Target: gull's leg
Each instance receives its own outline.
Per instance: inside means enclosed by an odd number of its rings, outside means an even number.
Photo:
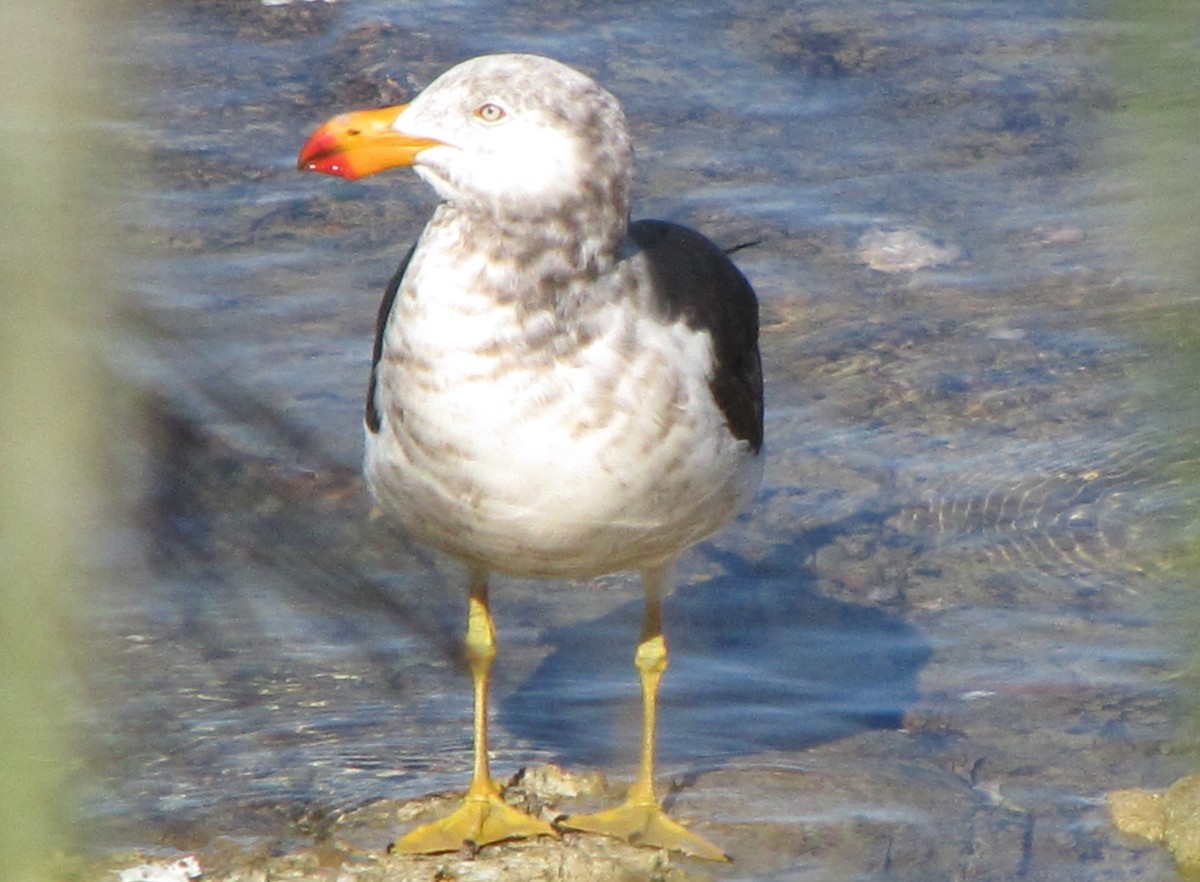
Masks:
[[[662,630],[662,602],[673,574],[673,564],[664,567],[643,571],[642,576],[645,592],[645,613],[643,627],[635,657],[635,664],[640,674],[643,705],[643,719],[639,768],[636,780],[628,791],[625,802],[615,808],[588,815],[574,815],[559,821],[559,827],[613,836],[639,845],[669,849],[715,861],[729,861],[728,857],[721,849],[670,819],[661,808],[655,793],[654,776],[657,702],[659,685],[667,664],[667,645]]]
[[[472,676],[474,695],[474,763],[472,781],[461,806],[447,817],[413,830],[396,843],[395,850],[407,854],[433,853],[459,850],[465,843],[478,847],[501,841],[545,835],[556,836],[556,831],[548,824],[504,803],[490,774],[488,752],[488,687],[491,664],[496,652],[493,623],[488,604],[487,572],[473,568],[470,575],[470,596],[465,650]]]

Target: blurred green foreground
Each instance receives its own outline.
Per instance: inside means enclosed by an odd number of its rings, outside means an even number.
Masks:
[[[47,879],[43,864],[55,850],[65,848],[66,776],[72,761],[67,728],[71,715],[66,659],[74,643],[72,610],[85,599],[82,562],[99,503],[97,418],[106,406],[91,335],[105,314],[107,249],[96,225],[97,145],[93,142],[98,112],[87,103],[105,92],[97,82],[96,51],[88,45],[88,21],[100,4],[55,0],[24,4],[8,0],[0,6],[0,121],[0,206],[4,206],[0,242],[0,634],[0,871],[7,882]]]
[[[1178,473],[1167,476],[1185,485],[1184,497],[1194,499],[1200,486],[1200,185],[1200,5],[1191,0],[1124,0],[1111,4],[1111,15],[1118,24],[1114,68],[1119,100],[1111,143],[1116,191],[1128,200],[1127,224],[1114,231],[1114,242],[1132,249],[1137,261],[1172,293],[1157,313],[1146,318],[1144,329],[1160,357],[1157,364],[1163,426],[1180,450]],[[1181,512],[1182,529],[1165,563],[1180,570],[1194,589],[1184,594],[1177,627],[1189,664],[1180,748],[1200,757],[1200,547],[1200,512]]]

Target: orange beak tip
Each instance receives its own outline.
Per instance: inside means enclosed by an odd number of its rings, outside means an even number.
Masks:
[[[300,150],[297,162],[297,168],[302,171],[314,171],[344,177],[354,177],[349,167],[342,139],[326,124],[313,133]]]
[[[313,132],[300,151],[297,166],[300,170],[321,172],[349,179],[356,179],[390,168],[413,165],[419,152],[442,142],[395,131],[393,125],[405,105],[342,114],[331,119]]]

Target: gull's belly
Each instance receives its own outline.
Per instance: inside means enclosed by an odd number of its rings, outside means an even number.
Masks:
[[[460,558],[493,569],[526,576],[583,576],[662,563],[713,531],[748,500],[757,484],[759,463],[746,444],[732,439],[701,372],[676,370],[677,359],[708,357],[689,331],[658,328],[652,345],[618,353],[600,344],[569,357],[516,366],[497,357],[442,355],[423,372],[420,359],[385,359],[380,376],[385,402],[382,431],[367,438],[366,475],[377,501],[420,540]]]

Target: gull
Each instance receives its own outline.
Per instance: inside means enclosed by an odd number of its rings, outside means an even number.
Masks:
[[[723,251],[697,231],[658,220],[629,221],[634,149],[617,99],[587,76],[555,60],[525,53],[475,57],[444,72],[408,105],[341,114],[314,131],[300,152],[298,167],[352,179],[397,167],[411,167],[435,192],[440,203],[386,289],[379,311],[365,415],[365,476],[377,504],[414,538],[465,563],[469,593],[465,649],[474,688],[474,772],[462,804],[448,817],[416,828],[395,845],[402,853],[433,853],[574,829],[716,860],[728,859],[721,849],[671,819],[660,806],[654,780],[657,695],[668,657],[661,610],[680,554],[718,529],[751,500],[762,472],[763,408],[757,301],[752,287]],[[505,803],[489,769],[487,687],[496,645],[488,591],[490,573],[532,578],[580,579],[625,570],[640,571],[645,597],[644,621],[635,655],[644,700],[639,771],[623,803],[611,809],[559,819],[554,826]]]

